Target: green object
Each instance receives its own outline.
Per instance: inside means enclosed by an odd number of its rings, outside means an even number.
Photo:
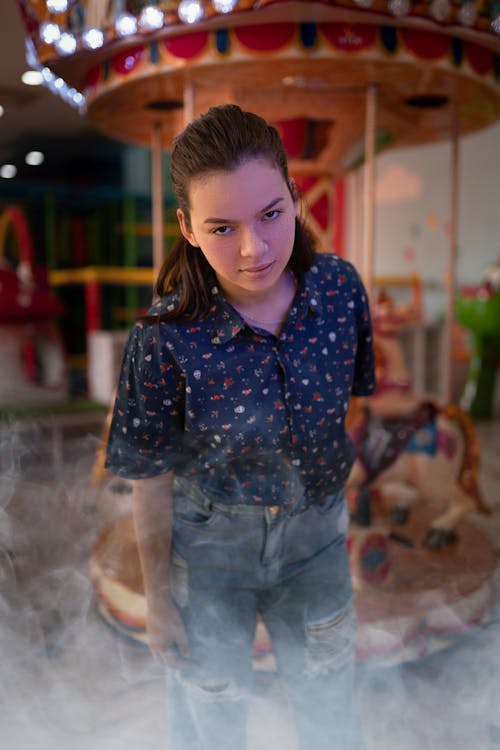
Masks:
[[[488,419],[493,417],[493,405],[497,367],[500,360],[500,293],[492,293],[483,288],[479,288],[473,296],[459,295],[456,300],[456,310],[457,320],[472,333],[472,354],[470,367],[460,405],[476,419]]]
[[[99,402],[86,398],[76,398],[60,403],[26,406],[18,406],[10,408],[6,407],[0,407],[0,420],[20,419],[23,418],[27,419],[39,417],[46,417],[73,414],[92,413],[107,412],[108,407]]]

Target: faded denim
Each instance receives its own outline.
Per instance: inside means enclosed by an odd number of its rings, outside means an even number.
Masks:
[[[168,704],[169,750],[245,750],[247,706],[252,694],[252,653],[257,611],[261,614],[269,632],[280,678],[286,686],[296,722],[300,750],[360,750],[363,746],[352,711],[352,688],[355,626],[346,539],[348,515],[342,491],[298,514],[278,508],[211,505],[201,498],[178,501],[174,521],[172,583],[175,599],[184,619],[191,648],[191,666],[185,670],[168,672]]]

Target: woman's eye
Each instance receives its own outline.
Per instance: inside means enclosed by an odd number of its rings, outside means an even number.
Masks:
[[[232,228],[227,225],[223,225],[223,226],[218,227],[213,230],[213,234],[220,235],[224,235],[228,234],[231,230],[231,229]]]
[[[271,220],[277,218],[277,216],[282,212],[276,209],[272,209],[264,214],[264,219],[267,220]]]

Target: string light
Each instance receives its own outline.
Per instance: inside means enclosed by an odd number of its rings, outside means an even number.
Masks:
[[[202,18],[204,13],[203,8],[199,0],[182,0],[178,8],[178,14],[180,19],[186,23],[191,24],[199,22]]]
[[[212,4],[215,10],[220,13],[227,13],[232,12],[235,8],[239,0],[212,0]]]
[[[435,19],[440,22],[444,21],[449,14],[450,10],[450,4],[449,0],[432,0],[430,7],[431,14]]]
[[[46,3],[48,10],[55,13],[65,12],[68,8],[68,0],[47,0]]]
[[[77,41],[74,35],[67,32],[63,32],[55,43],[55,46],[58,52],[63,55],[68,55],[72,54],[76,51],[77,47]]]
[[[388,6],[390,11],[397,17],[402,17],[406,15],[410,12],[411,8],[411,0],[389,0]]]
[[[141,31],[152,31],[161,29],[164,23],[164,13],[159,9],[154,6],[147,6],[142,11],[139,20],[139,27]]]
[[[89,49],[94,50],[99,48],[103,46],[104,42],[104,33],[99,29],[93,27],[85,30],[82,36],[82,41],[84,46]]]
[[[470,27],[474,25],[476,21],[477,17],[477,7],[474,0],[470,2],[466,2],[462,4],[457,13],[459,21],[465,26]]]
[[[136,17],[130,13],[122,13],[117,17],[115,24],[115,29],[117,34],[122,37],[130,36],[137,33],[138,27],[138,23]]]
[[[33,86],[37,86],[43,84],[43,77],[42,73],[38,70],[28,70],[23,73],[21,77],[22,82],[26,85]]]
[[[61,35],[60,27],[56,23],[50,22],[46,22],[41,25],[40,30],[40,36],[43,41],[47,44],[53,44],[58,41]]]

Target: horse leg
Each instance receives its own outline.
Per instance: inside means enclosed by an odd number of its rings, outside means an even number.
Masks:
[[[425,546],[434,549],[441,549],[447,545],[456,542],[458,538],[456,528],[462,519],[477,509],[476,503],[473,497],[469,496],[455,481],[450,488],[447,499],[447,507],[445,511],[433,521],[425,539]]]
[[[391,478],[385,479],[383,477],[381,483],[377,486],[385,506],[389,512],[389,516],[392,523],[396,525],[402,525],[407,522],[413,509],[418,503],[420,499],[418,489],[411,483],[405,479],[401,478]]]

